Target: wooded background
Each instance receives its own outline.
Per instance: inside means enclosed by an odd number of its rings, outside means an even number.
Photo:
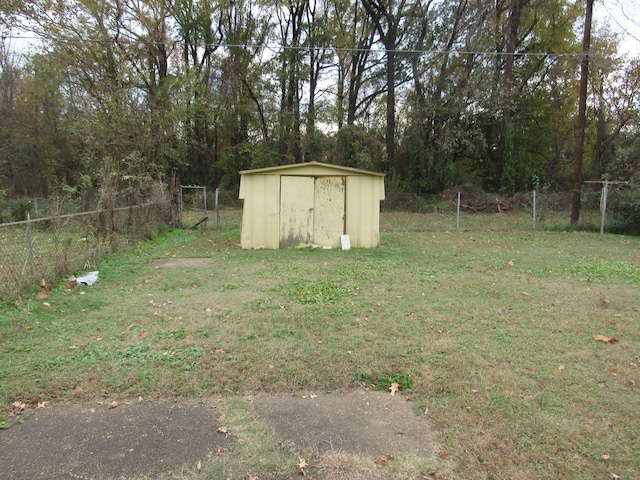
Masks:
[[[152,179],[237,190],[240,170],[314,160],[385,172],[388,184],[419,195],[435,194],[459,184],[473,184],[487,191],[508,194],[531,189],[571,191],[577,120],[578,91],[585,13],[585,1],[553,0],[357,0],[109,0],[2,0],[0,27],[5,34],[0,45],[0,190],[5,198],[77,195],[99,186],[105,177],[120,179],[118,189],[137,188]],[[618,36],[600,27],[591,36],[586,133],[583,179],[637,180],[640,170],[640,59],[618,55]],[[30,35],[38,41],[24,42]]]

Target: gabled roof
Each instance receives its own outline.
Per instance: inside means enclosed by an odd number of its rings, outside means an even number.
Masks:
[[[297,175],[367,175],[383,177],[385,174],[360,169],[329,164],[314,161],[289,165],[262,168],[240,171],[241,175],[251,174],[274,173]]]

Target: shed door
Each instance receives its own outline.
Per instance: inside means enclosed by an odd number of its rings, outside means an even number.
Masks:
[[[344,232],[345,208],[345,177],[317,177],[315,181],[314,204],[313,243],[320,246],[330,246],[337,249],[341,244],[340,237]]]
[[[340,247],[340,236],[344,231],[345,207],[345,177],[324,177],[282,176],[280,194],[280,248],[316,245]]]
[[[282,176],[280,190],[280,248],[303,246],[308,246],[312,244],[314,197],[314,177]]]

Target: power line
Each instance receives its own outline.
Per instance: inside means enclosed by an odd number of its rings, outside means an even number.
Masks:
[[[305,51],[337,50],[342,52],[357,53],[369,51],[375,53],[394,53],[403,55],[433,55],[452,54],[482,56],[503,56],[548,58],[576,57],[580,58],[583,54],[579,52],[572,53],[568,52],[557,53],[553,52],[501,52],[495,51],[444,49],[386,49],[346,47],[332,45],[312,46],[300,46],[265,44],[253,44],[241,43],[237,44],[220,42],[218,43],[204,43],[195,46],[203,48],[221,48],[268,49],[275,53],[288,50]],[[117,43],[129,45],[154,46],[185,46],[186,42],[177,40],[163,41],[120,39],[99,39],[56,37],[51,37],[44,39],[42,37],[32,36],[2,35],[2,39],[31,41],[36,42],[49,41],[57,43],[92,43],[96,44]]]

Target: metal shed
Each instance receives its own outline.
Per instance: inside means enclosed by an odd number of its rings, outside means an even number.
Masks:
[[[380,201],[384,199],[384,174],[376,173],[358,169],[315,162],[241,171],[239,198],[244,200],[242,222],[241,247],[247,249],[316,246],[337,248],[341,246],[341,235],[349,235],[350,246],[367,248],[379,245],[379,223]]]

